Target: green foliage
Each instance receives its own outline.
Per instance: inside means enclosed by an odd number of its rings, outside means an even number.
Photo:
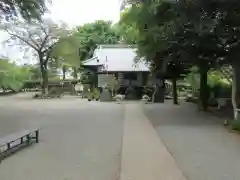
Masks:
[[[87,91],[91,88],[91,84],[83,84],[83,91],[86,95],[89,91]]]
[[[233,130],[240,131],[240,120],[233,120],[231,123],[231,127]]]
[[[30,77],[29,80],[40,80],[42,78],[41,74],[40,65],[38,64],[34,65],[25,65],[25,69],[26,67],[28,69],[30,73]]]
[[[132,2],[132,7],[124,12],[120,22],[136,29],[137,34],[135,42],[137,46],[139,59],[142,57],[149,61],[152,67],[151,69],[160,75],[164,74],[169,77],[178,77],[189,72],[190,67],[195,66],[199,67],[200,79],[196,73],[191,72],[186,79],[193,87],[193,92],[200,87],[200,98],[204,111],[207,107],[207,99],[208,94],[207,81],[209,86],[213,87],[217,85],[226,86],[232,85],[232,96],[234,108],[240,105],[238,100],[240,96],[239,75],[238,68],[239,70],[240,30],[240,0],[234,0],[230,1],[224,0],[219,1],[213,0],[192,0],[164,1],[143,0],[137,1],[131,0],[127,2]],[[225,65],[234,69],[226,74],[223,68]],[[129,32],[126,42],[133,37],[131,32]],[[209,70],[208,76],[206,76]]]
[[[98,88],[94,88],[92,93],[94,98],[95,99],[99,99],[100,97],[100,92]]]
[[[57,43],[55,45],[52,52],[52,56],[54,57],[50,62],[49,60],[49,65],[53,68],[61,68],[65,67],[67,71],[67,69],[73,67],[80,67],[79,51],[80,45],[80,41],[77,36],[73,35],[65,37],[61,37]]]
[[[82,61],[92,57],[94,51],[98,44],[115,44],[119,42],[119,37],[112,26],[112,22],[99,20],[92,23],[84,24],[84,25],[77,28],[77,32],[74,33],[74,35],[80,43],[79,54],[81,62]]]
[[[123,24],[122,22],[122,24],[118,23],[119,24],[116,24],[112,27],[115,29],[116,33],[117,34],[121,37],[120,40],[121,41],[127,44],[136,44],[136,40],[138,37],[138,33],[136,29],[132,26],[128,26],[127,24]]]
[[[47,9],[46,6],[46,1],[44,0],[37,0],[11,1],[1,0],[0,3],[0,9],[3,14],[6,18],[7,20],[13,17],[18,15],[19,12],[23,18],[27,20],[36,19],[40,20],[41,18],[41,14],[42,16]],[[48,2],[50,2],[49,0]]]
[[[139,31],[136,26],[136,24],[131,21],[131,16],[130,14],[132,9],[130,8],[126,9],[121,14],[121,18],[119,22],[113,26],[114,29],[117,34],[117,35],[121,38],[119,39],[127,44],[137,44],[137,42],[140,36]],[[132,18],[134,18],[133,16]]]
[[[130,40],[134,37],[134,41],[137,46],[137,52],[138,56],[137,60],[140,60],[142,57],[149,61],[152,66],[151,69],[153,71],[159,71],[160,69],[165,71],[168,63],[171,58],[172,61],[177,58],[176,51],[176,47],[170,46],[173,40],[172,36],[176,33],[176,26],[175,22],[177,18],[176,8],[171,3],[164,1],[159,1],[153,2],[145,1],[133,6],[125,11],[121,16],[120,25],[135,29],[135,31],[131,31],[131,33],[129,33],[127,38],[124,38],[127,43]],[[172,71],[176,73],[176,70]]]
[[[48,75],[49,61],[54,59],[53,54],[53,48],[57,45],[60,38],[69,37],[69,32],[64,24],[56,24],[51,20],[39,22],[31,23],[22,23],[20,20],[4,24],[5,28],[4,30],[10,35],[10,40],[19,45],[26,51],[31,51],[36,54],[39,62],[39,67],[41,71],[42,81],[44,88],[44,92],[47,93],[48,85]]]
[[[192,86],[195,90],[199,89],[200,85],[199,86],[200,82],[200,77],[198,73],[190,72],[192,73],[190,73],[186,76],[184,80],[185,80],[188,86]]]
[[[91,92],[87,92],[87,96],[88,100],[93,100],[94,98],[94,94]]]
[[[53,58],[48,63],[50,68],[61,68],[64,73],[71,69],[73,72],[74,76],[76,76],[77,70],[81,66],[81,62],[92,57],[94,51],[98,44],[116,44],[119,40],[119,36],[116,31],[116,28],[112,28],[112,22],[99,20],[92,23],[88,23],[78,27],[76,30],[72,31],[70,36],[62,37],[59,40],[55,45],[51,53]],[[90,80],[84,72],[81,81],[87,81],[84,79]],[[89,83],[88,81],[83,83]]]
[[[213,69],[208,72],[208,85],[210,88],[221,87],[226,87],[226,88],[231,86],[231,82],[230,84],[226,78],[225,78],[224,74],[222,74],[220,70],[215,70]],[[187,87],[191,87],[192,89],[192,93],[194,93],[198,91],[200,87],[200,76],[198,72],[198,68],[197,67],[193,67],[192,69],[191,67],[191,72],[187,74],[187,75],[184,79],[184,83]]]
[[[231,86],[231,85],[222,73],[218,70],[212,70],[208,72],[208,84],[210,87],[214,87],[218,85],[220,86],[227,87]]]
[[[94,81],[94,76],[95,76],[94,72],[84,71],[86,72],[82,72],[80,78],[80,82],[83,84],[92,84]]]
[[[6,89],[10,89],[16,92],[20,90],[24,85],[27,79],[28,80],[30,78],[31,74],[30,70],[26,67],[22,66],[19,66],[13,63],[12,63],[5,59],[1,59],[3,60],[0,60],[0,88]]]
[[[208,69],[215,68],[227,63],[227,64],[232,63],[234,59],[237,59],[240,45],[240,36],[239,32],[240,28],[240,16],[238,15],[240,12],[240,2],[236,0],[230,2],[225,0],[217,2],[213,0],[207,1],[200,0],[194,1],[188,1],[182,0],[174,2],[175,1],[160,1],[144,0],[137,3],[133,2],[132,8],[126,9],[121,16],[120,25],[126,26],[129,28],[134,28],[137,36],[133,36],[132,32],[126,32],[128,37],[122,38],[127,42],[132,41],[133,37],[138,49],[138,56],[146,58],[146,60],[151,62],[154,70],[158,70],[163,72],[167,70],[171,73],[176,73],[176,71],[172,71],[172,66],[177,66],[179,70],[177,74],[185,73],[183,70],[195,65],[199,67],[203,65]]]

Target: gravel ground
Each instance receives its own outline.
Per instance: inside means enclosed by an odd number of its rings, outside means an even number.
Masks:
[[[40,127],[44,128],[40,132],[40,143],[20,151],[12,156],[4,160],[0,166],[0,179],[3,180],[114,180],[118,178],[119,174],[120,164],[124,114],[125,114],[124,105],[109,103],[89,102],[78,98],[66,97],[59,100],[32,100],[28,94],[21,94],[16,96],[12,96],[7,98],[0,98],[0,137],[13,132],[29,127]]]
[[[205,113],[198,112],[194,104],[188,103],[183,103],[179,106],[172,105],[172,102],[167,101],[165,104],[154,104],[144,105],[145,114],[152,123],[163,142],[175,159],[178,166],[189,180],[240,180],[240,173],[239,169],[240,165],[240,136],[234,133],[231,133],[223,127],[223,120],[220,120]]]

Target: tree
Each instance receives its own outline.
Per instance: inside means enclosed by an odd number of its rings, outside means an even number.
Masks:
[[[37,64],[31,65],[25,65],[31,73],[30,81],[31,80],[41,80],[42,79],[40,66],[38,62]]]
[[[177,97],[176,82],[178,77],[183,73],[184,69],[183,63],[179,63],[180,56],[179,54],[180,48],[172,37],[176,32],[176,21],[177,17],[178,17],[173,4],[168,2],[163,1],[159,2],[143,1],[136,4],[132,5],[132,7],[126,10],[121,17],[120,23],[126,26],[135,28],[136,29],[134,33],[132,32],[127,35],[131,38],[125,38],[126,42],[134,36],[137,47],[138,60],[142,59],[142,57],[147,60],[151,64],[153,73],[160,75],[163,77],[167,75],[172,78],[173,85],[174,104],[178,104],[177,101]]]
[[[131,8],[127,8],[121,13],[120,17],[120,21],[112,27],[120,38],[121,41],[131,45],[132,44],[136,44],[138,39],[139,39],[139,33],[137,28],[134,23],[131,23],[125,22],[126,15],[127,17],[130,10],[131,12]]]
[[[77,70],[80,66],[79,51],[80,45],[80,41],[76,35],[72,35],[72,36],[63,37],[59,39],[59,40],[56,44],[53,49],[52,55],[54,58],[53,60],[49,62],[51,65],[51,67],[57,68],[61,68],[62,70],[63,76],[63,80],[65,80],[65,74],[70,68],[73,72],[73,75],[76,80],[77,78]]]
[[[20,45],[22,50],[26,51],[30,51],[32,52],[34,56],[36,56],[39,62],[42,77],[44,92],[46,95],[48,92],[48,63],[51,58],[53,58],[52,55],[53,50],[60,37],[66,36],[69,34],[68,33],[65,29],[65,25],[59,26],[50,21],[45,20],[45,21],[38,23],[30,24],[22,23],[18,21],[13,24],[9,23],[5,25],[4,29],[10,36],[10,38],[11,42]]]
[[[46,4],[46,0],[25,0],[21,1],[11,0],[1,0],[0,3],[0,13],[1,17],[6,19],[7,20],[20,15],[21,16],[25,19],[27,20],[36,19],[40,20],[42,15],[46,12],[47,9]],[[50,0],[47,2],[51,2]]]
[[[225,0],[221,1],[208,0],[208,1],[199,0],[194,3],[190,4],[192,5],[188,7],[193,14],[198,14],[198,19],[205,17],[212,20],[214,26],[213,27],[211,32],[215,37],[215,43],[209,43],[208,38],[205,42],[210,46],[215,47],[217,46],[218,50],[211,54],[215,54],[214,61],[216,64],[218,69],[223,65],[232,65],[232,101],[234,112],[234,117],[236,120],[239,119],[238,109],[240,106],[240,69],[239,71],[240,63],[239,58],[240,40],[239,42],[240,35],[239,30],[240,32],[240,18],[238,14],[240,13],[240,2],[236,0],[228,1]],[[202,12],[204,15],[199,16]]]
[[[28,68],[27,68],[23,66],[19,66],[13,63],[9,62],[9,60],[7,59],[1,59],[0,62],[0,88],[5,89],[9,89],[16,92],[20,91],[24,85],[26,81],[27,80],[28,80],[31,75],[31,73]]]
[[[235,119],[239,119],[237,110],[240,106],[240,67],[239,55],[240,43],[240,22],[240,15],[240,2],[236,0],[229,1],[225,0],[220,1],[212,0],[206,1],[202,0],[190,1],[181,0],[173,3],[173,1],[164,1],[140,0],[137,6],[133,0],[134,5],[132,9],[138,7],[138,10],[133,13],[132,23],[137,24],[137,27],[140,32],[142,41],[137,42],[139,54],[153,60],[154,63],[157,68],[166,67],[165,65],[171,61],[183,63],[185,58],[192,65],[197,65],[201,76],[200,81],[200,98],[205,109],[207,100],[206,96],[207,74],[208,70],[212,68],[219,69],[223,65],[231,65],[233,74],[232,87],[232,102],[234,109],[234,115]],[[171,18],[171,14],[176,18]],[[177,54],[179,58],[174,58]],[[165,50],[166,54],[162,54]],[[152,30],[157,29],[157,31]]]
[[[99,20],[92,23],[88,23],[83,25],[84,26],[77,27],[77,32],[73,35],[77,37],[80,42],[79,54],[81,62],[82,61],[92,57],[93,53],[96,48],[98,44],[115,44],[119,42],[120,38],[113,27],[112,28],[112,23],[108,21]]]
[[[220,2],[215,6],[215,8],[210,10],[210,12],[213,12],[218,10],[218,12],[221,16],[220,22],[216,28],[220,38],[221,42],[221,44],[226,53],[225,56],[224,61],[220,63],[222,64],[230,64],[232,67],[232,102],[234,110],[234,116],[235,120],[240,120],[238,109],[239,107],[240,109],[240,63],[239,58],[240,42],[239,37],[240,39],[240,18],[238,14],[240,13],[240,2],[235,0],[234,0],[230,2],[226,1]]]

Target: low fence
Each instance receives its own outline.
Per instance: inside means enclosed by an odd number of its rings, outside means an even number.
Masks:
[[[42,90],[42,83],[39,81],[27,81],[22,88],[22,89],[17,92],[10,89],[0,89],[0,96],[12,95],[21,92],[37,92]],[[65,82],[59,81],[54,81],[56,82],[50,81],[48,86],[49,90],[55,88],[60,89],[65,92],[67,93],[74,94],[75,92],[75,90],[74,85],[77,84],[78,81],[74,80],[75,81],[63,81]]]
[[[16,92],[9,90],[5,91],[0,91],[0,96],[4,96],[16,94]]]

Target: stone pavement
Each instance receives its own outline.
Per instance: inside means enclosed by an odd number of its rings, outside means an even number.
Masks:
[[[216,118],[207,113],[199,112],[195,104],[182,102],[180,105],[173,105],[171,101],[167,101],[163,104],[151,104],[144,106],[144,112],[153,125],[162,141],[175,160],[178,166],[189,180],[240,180],[240,136],[234,133],[230,133],[227,129],[223,127],[223,119]]]
[[[176,165],[174,160],[168,152],[158,136],[156,132],[150,123],[145,117],[142,111],[140,106],[137,104],[126,104],[126,110],[124,131],[122,153],[122,158],[120,180],[185,180],[183,175]]]
[[[153,127],[145,117],[138,102],[131,102],[119,104],[111,103],[88,102],[77,99],[47,100],[34,100],[26,99],[23,95],[16,98],[9,99],[0,105],[0,124],[5,125],[0,127],[0,136],[32,126],[43,127],[43,129],[40,133],[40,143],[25,149],[4,160],[0,167],[0,179],[4,180],[98,180],[185,180],[181,172],[176,165],[174,160],[165,148]]]
[[[119,176],[119,168],[120,170],[123,123],[125,111],[123,106],[116,104],[112,104],[82,101],[81,99],[42,100],[27,100],[19,98],[17,101],[9,100],[6,102],[1,101],[0,108],[0,136],[31,126],[43,127],[40,133],[40,142],[22,150],[3,161],[0,165],[0,180],[116,180]]]
[[[229,180],[240,180],[240,136],[229,132],[222,125],[222,121],[207,114],[198,112],[193,105],[184,103],[179,106],[175,106],[170,102],[154,104],[145,104],[141,106],[138,102],[131,102],[118,104],[112,103],[86,102],[80,99],[38,100],[26,99],[22,96],[18,96],[18,100],[12,98],[11,100],[2,98],[0,106],[0,136],[31,126],[38,126],[43,127],[40,136],[41,143],[25,149],[6,159],[0,166],[0,180],[116,180]]]

